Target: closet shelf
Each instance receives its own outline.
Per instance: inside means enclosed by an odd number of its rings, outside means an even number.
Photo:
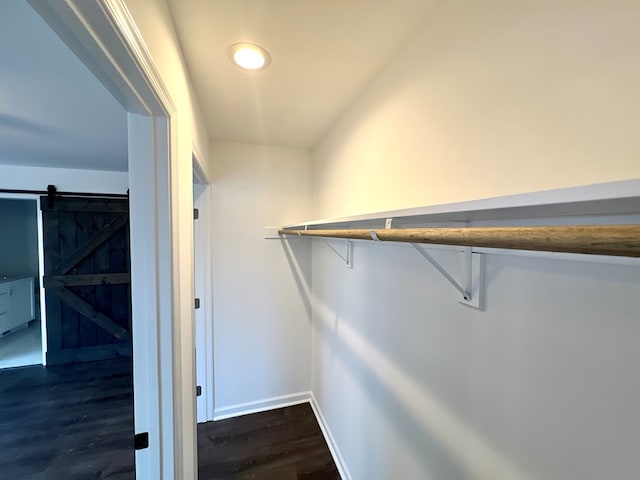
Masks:
[[[586,261],[598,263],[640,266],[640,179],[630,180],[440,205],[435,205],[293,224],[281,227],[267,227],[264,234],[267,239],[302,238],[319,238],[344,261],[348,269],[353,267],[353,240],[409,243],[457,290],[460,304],[483,310],[485,254],[549,258],[556,260]],[[462,269],[445,268],[421,246],[427,244],[432,249],[452,250],[459,258]],[[340,246],[325,239],[343,239],[346,244],[343,256]]]
[[[547,255],[582,254],[576,257],[596,259],[602,257],[637,262],[640,257],[640,179],[628,180],[520,194],[454,203],[419,207],[286,225],[267,233],[265,238],[280,238],[284,235],[438,245],[470,248],[476,253],[526,254],[526,252],[543,252]]]
[[[526,219],[529,225],[546,225],[551,218],[555,225],[564,224],[578,225],[576,219],[585,218],[584,224],[593,224],[594,217],[609,217],[596,223],[609,224],[637,223],[636,218],[625,221],[610,218],[614,216],[632,216],[637,217],[640,213],[640,179],[620,181],[534,192],[444,204],[431,205],[387,211],[367,213],[360,215],[310,221],[281,226],[285,229],[304,228],[380,228],[385,226],[385,220],[392,217],[394,228],[406,227],[432,226],[443,223],[448,224],[438,226],[466,226],[483,222],[486,227],[488,221],[494,225]],[[562,222],[557,222],[563,218],[568,220]],[[455,222],[461,225],[450,225]]]

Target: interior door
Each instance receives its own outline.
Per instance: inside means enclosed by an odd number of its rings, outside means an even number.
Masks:
[[[44,258],[44,280],[47,323],[47,365],[75,363],[132,355],[129,226],[129,208],[128,199],[83,198],[56,198],[52,203],[48,197],[41,197],[43,228]]]

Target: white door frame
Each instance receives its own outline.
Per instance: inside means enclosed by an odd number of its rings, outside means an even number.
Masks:
[[[202,169],[198,150],[194,144],[193,149],[194,206],[199,212],[199,218],[194,224],[194,284],[195,296],[200,299],[200,309],[195,313],[196,372],[197,384],[202,386],[202,394],[197,399],[197,422],[213,421],[214,417],[214,367],[213,344],[212,271],[212,203],[212,198],[210,180],[206,172]]]
[[[43,277],[44,273],[44,257],[43,234],[43,227],[41,205],[40,199],[41,195],[29,193],[0,193],[0,199],[26,200],[35,201],[36,205],[37,237],[38,261],[38,282],[39,288],[40,310],[41,334],[42,365],[46,367],[47,339],[46,320],[45,293]]]
[[[183,440],[195,435],[195,417],[192,425],[184,425],[182,418],[182,390],[189,387],[180,376],[180,313],[183,302],[193,302],[189,288],[181,288],[177,281],[180,277],[178,224],[183,215],[192,215],[191,208],[178,200],[178,179],[177,122],[175,105],[123,0],[28,0],[33,7],[124,107],[129,113],[129,165],[133,331],[135,432],[149,432],[149,448],[136,451],[136,478],[165,480],[181,478],[186,466],[197,471],[197,453],[183,447]]]

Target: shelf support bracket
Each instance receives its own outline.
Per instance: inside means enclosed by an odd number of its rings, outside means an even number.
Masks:
[[[462,299],[458,303],[479,309],[483,309],[484,285],[484,258],[483,254],[473,253],[471,248],[467,246],[461,254],[463,263],[463,270],[465,273],[464,286],[457,281],[430,255],[416,243],[410,243],[423,258],[424,258],[462,295]]]
[[[346,240],[345,247],[345,251],[344,255],[340,252],[325,239],[321,238],[324,244],[333,251],[340,259],[344,261],[347,268],[353,268],[353,242],[350,240]]]

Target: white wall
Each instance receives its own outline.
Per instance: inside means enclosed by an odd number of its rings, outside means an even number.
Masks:
[[[585,2],[574,0],[545,0],[533,2],[494,0],[479,2],[456,0],[443,2],[424,26],[341,118],[316,149],[315,193],[318,217],[331,217],[412,206],[443,203],[640,177],[640,139],[634,128],[640,121],[640,66],[636,53],[640,32],[637,27],[640,5],[636,0],[600,0]]]
[[[313,303],[313,391],[353,479],[499,479],[530,478],[553,480],[616,478],[637,478],[640,474],[638,458],[640,418],[637,414],[640,391],[636,366],[640,360],[638,315],[640,278],[639,266],[616,266],[489,255],[487,259],[487,299],[485,312],[457,304],[457,292],[410,247],[355,243],[353,271],[346,268],[324,244],[314,242],[312,267]],[[451,268],[456,266],[452,253],[435,252],[436,257]]]
[[[306,150],[233,143],[212,143],[210,152],[212,161],[213,217],[215,411],[217,417],[295,399],[298,392],[308,392],[310,385],[310,308],[307,291],[311,245],[304,241],[285,242],[264,239],[264,227],[285,224],[310,215],[310,171],[309,154]],[[305,276],[301,279],[295,275],[300,270]],[[268,401],[279,396],[289,396],[284,399]]]
[[[0,276],[15,276],[30,275],[37,280],[39,276],[37,214],[36,201],[32,200],[0,199],[0,249]]]
[[[312,391],[353,479],[562,479],[637,478],[640,474],[637,460],[640,390],[635,366],[639,360],[640,269],[631,266],[487,255],[487,308],[480,312],[457,304],[457,292],[410,247],[355,243],[353,269],[348,269],[323,243],[312,242]],[[640,138],[633,132],[640,115],[640,65],[634,52],[640,38],[640,3],[629,1],[565,1],[517,2],[502,0],[475,2],[458,0],[443,2],[426,25],[344,115],[314,152],[314,217],[332,217],[640,177]],[[452,254],[440,251],[433,255],[452,268],[457,265]]]
[[[0,165],[0,188],[9,189],[46,190],[49,184],[55,185],[58,191],[73,192],[115,193],[124,194],[128,191],[128,172],[120,172],[73,169],[36,167],[9,165]]]

